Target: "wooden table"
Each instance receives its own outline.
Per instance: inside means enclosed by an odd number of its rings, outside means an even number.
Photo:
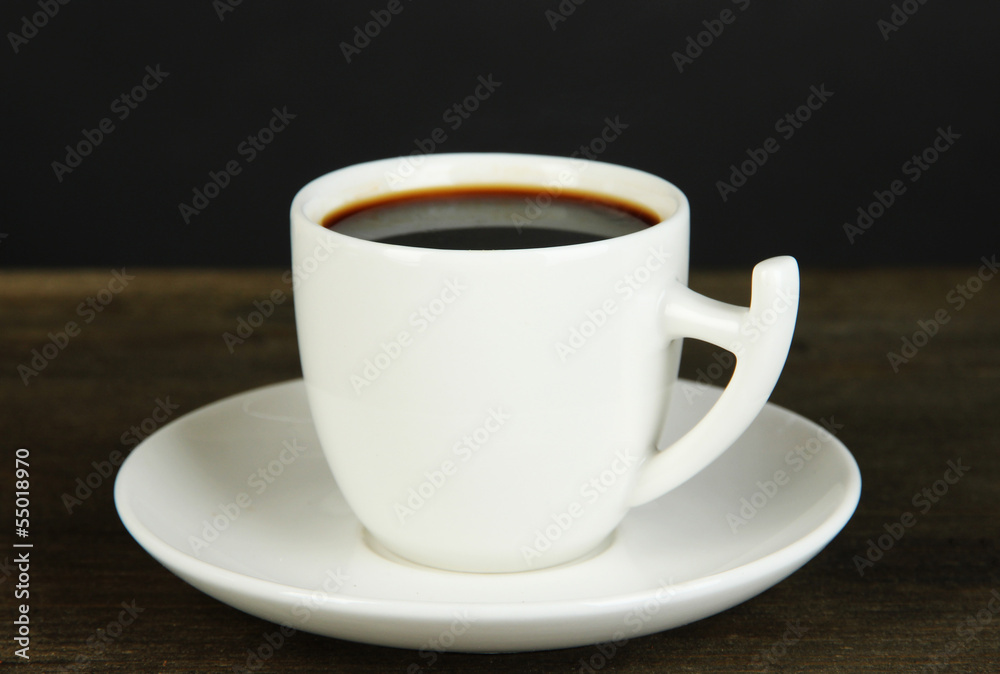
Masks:
[[[604,666],[606,672],[761,671],[914,671],[996,672],[1000,666],[1000,454],[1000,282],[968,280],[978,272],[977,263],[963,269],[804,271],[799,322],[788,364],[771,400],[816,421],[831,416],[844,425],[839,434],[861,466],[864,484],[859,509],[841,534],[805,567],[775,587],[731,610],[679,629],[629,641]],[[0,660],[17,663],[15,632],[17,570],[14,543],[30,541],[30,664],[38,671],[148,672],[228,671],[245,666],[248,652],[275,626],[228,607],[185,584],[154,561],[127,534],[113,507],[113,464],[164,417],[175,417],[224,396],[300,375],[291,302],[285,300],[245,342],[226,344],[222,336],[273,292],[291,298],[281,270],[231,271],[106,269],[82,271],[17,271],[0,274],[0,325],[3,415],[1,592],[4,607]],[[294,636],[259,671],[405,672],[412,663],[428,664],[414,652],[359,644],[300,633]],[[597,651],[584,647],[547,652],[501,655],[446,654],[424,672],[579,672]],[[697,273],[691,286],[723,301],[747,302],[750,270]],[[17,539],[13,524],[15,452],[21,447],[30,453],[30,536]],[[688,342],[682,374],[689,377],[711,360],[713,348]],[[88,497],[68,501],[81,480],[99,469],[110,474],[92,482]],[[946,485],[949,461],[964,468],[961,477]],[[892,351],[909,361],[889,359]]]

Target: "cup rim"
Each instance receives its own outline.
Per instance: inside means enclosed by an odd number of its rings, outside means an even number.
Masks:
[[[341,245],[375,249],[416,251],[426,254],[501,256],[535,251],[592,250],[598,247],[640,244],[666,227],[688,226],[690,207],[685,194],[672,183],[651,173],[617,164],[583,158],[517,153],[467,152],[385,158],[345,166],[315,178],[297,192],[291,203],[291,222],[316,227],[324,231]],[[547,189],[554,197],[562,192],[597,195],[611,201],[636,206],[657,216],[660,221],[641,230],[591,242],[542,247],[506,249],[461,249],[423,248],[364,239],[323,226],[322,221],[328,214],[358,203],[374,201],[381,197],[451,187],[516,188]]]

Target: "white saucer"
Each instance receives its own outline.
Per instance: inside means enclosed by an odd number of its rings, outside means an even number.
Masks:
[[[811,559],[841,530],[857,507],[861,475],[848,449],[819,426],[778,406],[768,405],[739,441],[701,474],[662,498],[633,510],[604,549],[581,561],[545,570],[515,574],[462,574],[425,568],[376,551],[345,503],[325,463],[310,420],[303,382],[298,380],[257,389],[216,402],[167,424],[133,451],[120,470],[115,487],[116,508],[129,532],[154,558],[194,587],[247,613],[308,632],[362,642],[415,649],[487,652],[551,649],[632,638],[680,626],[726,610],[773,586]],[[722,390],[686,382],[676,387],[667,433],[679,434],[705,412]],[[201,537],[208,545],[192,545],[192,537]]]

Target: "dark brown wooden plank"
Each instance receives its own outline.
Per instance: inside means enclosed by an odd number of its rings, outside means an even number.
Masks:
[[[602,672],[811,670],[841,672],[919,670],[953,643],[959,649],[939,671],[995,672],[1000,661],[1000,616],[988,612],[992,591],[1000,592],[998,533],[1000,493],[1000,286],[990,280],[959,309],[953,293],[976,269],[804,271],[800,319],[788,365],[771,399],[813,420],[832,417],[844,425],[840,435],[861,465],[864,484],[859,510],[841,534],[802,570],[758,597],[717,616],[672,631],[629,641],[608,659],[594,647],[515,655],[443,655],[432,666],[416,652],[363,645],[305,634],[292,636],[260,671],[406,672],[410,665],[433,672],[575,672],[606,659]],[[0,562],[12,557],[11,493],[14,448],[30,448],[32,467],[31,665],[44,672],[82,657],[81,671],[233,671],[275,626],[231,609],[193,589],[154,562],[125,532],[113,507],[111,475],[69,514],[61,499],[98,462],[131,448],[121,438],[166,398],[183,413],[231,393],[299,376],[290,290],[279,271],[128,270],[135,278],[99,312],[88,313],[86,298],[107,287],[113,270],[6,272],[0,275],[0,398],[3,402],[2,526]],[[723,301],[747,302],[750,271],[696,273],[691,286]],[[273,293],[286,298],[246,342],[229,349],[221,336]],[[17,369],[74,320],[81,331],[25,386]],[[853,560],[908,511],[916,523],[861,576]],[[895,373],[887,356],[942,310],[949,320]],[[948,460],[970,465],[968,473],[924,513],[913,498],[942,478]],[[120,636],[96,649],[91,644],[132,600],[142,611]],[[6,617],[0,659],[12,663],[13,580],[9,575],[0,581]],[[711,362],[715,347],[689,342],[681,374],[693,378]],[[991,619],[977,633],[961,626],[986,610]],[[793,644],[787,635],[790,623],[803,632]]]

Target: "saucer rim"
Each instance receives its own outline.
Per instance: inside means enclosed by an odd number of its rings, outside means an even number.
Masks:
[[[130,478],[144,453],[155,450],[154,437],[194,415],[208,413],[214,408],[262,391],[304,385],[302,377],[252,388],[224,397],[189,412],[169,422],[145,439],[129,454],[116,476],[114,494],[115,505],[126,530],[151,556],[187,582],[198,587],[205,583],[220,590],[272,603],[277,596],[311,595],[309,589],[237,572],[198,558],[175,547],[161,538],[140,519],[127,500]],[[855,459],[843,442],[831,435],[829,440],[847,474],[844,496],[833,511],[818,525],[792,543],[747,563],[708,575],[668,585],[672,598],[682,594],[684,600],[693,600],[762,583],[764,587],[748,595],[744,601],[769,588],[806,564],[829,544],[855,512],[861,494],[861,474]],[[551,618],[554,613],[565,619],[566,608],[572,607],[575,614],[592,616],[603,608],[615,608],[623,603],[639,602],[657,594],[661,587],[627,593],[568,599],[519,602],[437,601],[428,599],[355,597],[337,594],[325,595],[321,602],[324,608],[349,616],[373,616],[390,610],[394,618],[450,619],[455,611],[475,607],[481,618],[496,621],[515,619],[520,621]],[[812,428],[819,428],[819,424],[791,410],[769,402],[760,414],[780,414]],[[680,382],[721,393],[721,387],[681,379]],[[502,575],[557,573],[559,568],[551,568]],[[454,575],[460,573],[425,567],[428,572]],[[458,574],[474,576],[495,574]]]

